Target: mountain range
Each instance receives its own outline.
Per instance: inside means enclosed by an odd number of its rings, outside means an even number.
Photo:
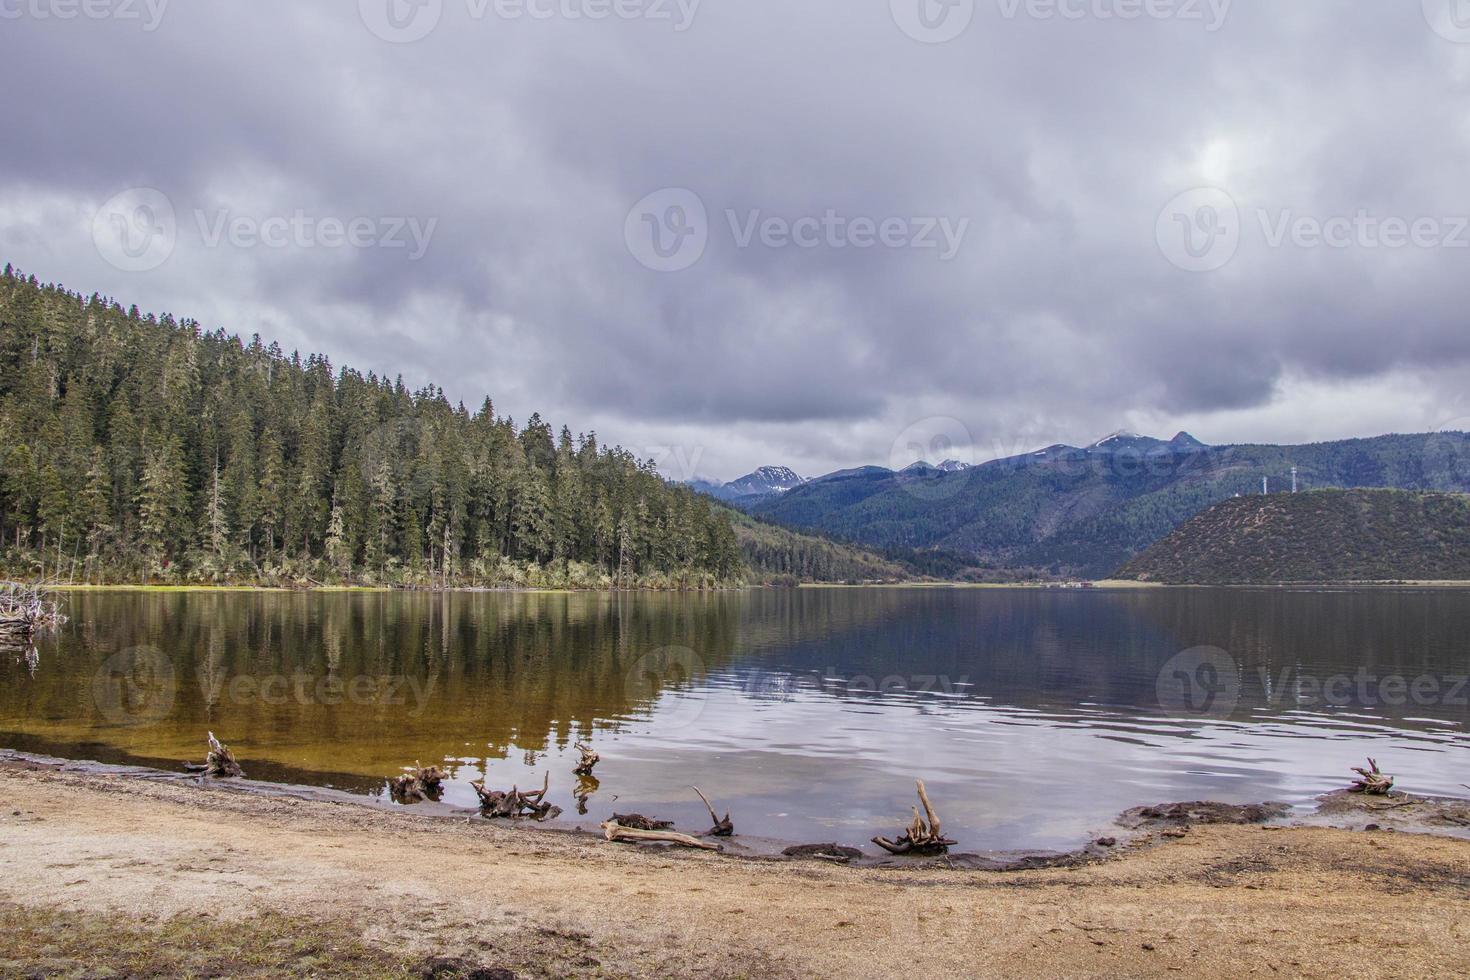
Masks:
[[[693,489],[722,501],[749,507],[761,501],[778,496],[802,485],[807,481],[788,468],[781,466],[763,466],[753,472],[728,483],[699,479],[690,481],[689,486]]]
[[[769,522],[893,552],[930,552],[948,556],[958,577],[1031,576],[1105,577],[1205,508],[1233,497],[1262,493],[1290,490],[1294,466],[1300,488],[1383,488],[1470,492],[1470,436],[1456,432],[1385,436],[1301,445],[1208,445],[1184,431],[1167,440],[1120,431],[1086,447],[1059,445],[951,471],[919,463],[899,471],[877,466],[855,467],[773,490],[731,498],[736,505]]]

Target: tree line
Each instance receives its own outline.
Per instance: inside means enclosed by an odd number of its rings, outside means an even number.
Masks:
[[[523,423],[497,415],[489,398],[473,413],[432,385],[411,392],[400,380],[333,366],[324,356],[287,354],[276,344],[203,330],[197,321],[143,313],[96,294],[85,297],[6,267],[0,283],[0,539],[7,571],[82,581],[272,581],[367,584],[702,587],[739,580],[745,568],[728,514],[688,488],[667,484],[649,462],[533,415]]]

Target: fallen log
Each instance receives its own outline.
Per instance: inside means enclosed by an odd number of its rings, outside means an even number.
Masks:
[[[897,855],[912,854],[942,854],[958,842],[943,837],[939,819],[928,797],[923,781],[916,779],[918,795],[927,817],[920,815],[917,807],[913,808],[913,819],[904,834],[895,841],[879,836],[871,840],[890,853]]]
[[[797,845],[785,848],[782,852],[783,856],[795,858],[807,858],[845,864],[862,857],[862,852],[858,849],[829,842],[830,843]]]
[[[723,820],[717,816],[713,807],[708,799],[697,786],[693,786],[694,790],[704,803],[710,815],[713,825],[711,829],[705,836],[729,837],[734,835],[734,828],[728,810]]]
[[[723,847],[687,835],[666,830],[643,830],[623,826],[616,819],[601,823],[607,840],[615,842],[654,843],[664,843],[704,850],[721,851]]]
[[[244,773],[230,749],[218,740],[212,731],[208,733],[209,749],[203,771],[206,777],[217,778],[230,778],[243,777]]]
[[[438,801],[442,796],[442,783],[448,774],[438,766],[422,767],[417,761],[414,768],[405,768],[404,774],[390,778],[388,782],[390,793],[395,802],[402,804],[413,804],[428,800]]]
[[[1394,777],[1382,773],[1376,761],[1370,757],[1366,768],[1358,767],[1353,767],[1353,772],[1357,773],[1359,777],[1350,788],[1350,792],[1371,795],[1388,795],[1394,786]]]
[[[59,604],[44,586],[5,581],[0,583],[0,633],[27,638],[39,630],[54,628],[65,623],[66,617],[61,614]]]
[[[592,776],[594,768],[600,761],[600,755],[595,752],[588,746],[577,742],[575,746],[581,754],[581,759],[578,765],[573,771],[575,775],[582,777],[588,777]]]
[[[482,781],[475,781],[471,784],[479,798],[482,815],[490,819],[504,818],[513,819],[530,818],[540,820],[554,818],[562,812],[560,807],[555,806],[545,799],[549,789],[549,771],[545,776],[543,789],[535,792],[521,793],[515,785],[510,792],[488,790]]]

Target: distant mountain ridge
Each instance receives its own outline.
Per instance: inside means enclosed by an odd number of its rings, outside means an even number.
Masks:
[[[1470,581],[1470,495],[1361,489],[1287,493],[1234,498],[1210,507],[1147,549],[1118,572],[1120,578],[1179,584],[1274,584],[1319,582]]]
[[[700,480],[691,481],[690,486],[697,491],[726,502],[747,505],[762,499],[780,495],[804,484],[806,480],[787,467],[779,466],[762,466],[753,472],[728,483]]]
[[[1182,431],[1168,441],[1123,431],[1085,447],[1056,445],[949,473],[934,467],[910,467],[901,472],[870,465],[826,474],[776,496],[756,500],[748,508],[752,513],[785,526],[819,532],[879,549],[939,550],[1022,575],[1104,577],[1209,505],[1241,495],[1260,495],[1264,477],[1270,490],[1289,489],[1293,466],[1303,489],[1381,487],[1411,490],[1470,491],[1470,435],[1449,432],[1384,436],[1298,446],[1243,445],[1211,446]]]

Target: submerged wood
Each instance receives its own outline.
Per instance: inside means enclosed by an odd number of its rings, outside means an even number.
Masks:
[[[209,749],[203,771],[207,777],[222,778],[242,777],[244,773],[230,749],[218,740],[212,730],[208,735]]]
[[[1376,760],[1369,758],[1367,768],[1356,767],[1352,770],[1360,776],[1350,788],[1350,792],[1372,795],[1388,795],[1394,786],[1395,778],[1381,772]]]
[[[905,833],[894,842],[882,837],[874,837],[872,842],[894,855],[913,854],[942,854],[958,842],[943,837],[939,818],[928,797],[923,781],[916,779],[918,796],[926,814],[921,816],[917,807],[913,808],[913,818]]]
[[[658,831],[670,829],[674,826],[674,822],[650,818],[640,814],[619,814],[615,813],[612,820],[624,828],[642,831]]]
[[[580,743],[576,743],[576,747],[581,755],[580,762],[574,770],[574,774],[580,777],[588,777],[592,776],[594,768],[600,761],[600,755],[593,751],[590,746]]]
[[[545,775],[543,787],[540,791],[522,793],[515,785],[510,792],[488,790],[482,780],[471,783],[479,798],[482,815],[490,819],[503,818],[514,819],[529,818],[540,820],[553,818],[561,813],[561,808],[553,805],[545,799],[549,789],[549,772]]]
[[[404,774],[390,778],[389,783],[390,794],[396,802],[407,804],[422,802],[427,799],[437,801],[442,795],[442,783],[448,774],[438,766],[422,767],[417,761],[414,768],[405,769]]]
[[[720,845],[700,840],[691,836],[667,830],[646,830],[627,827],[620,824],[615,818],[602,824],[607,840],[617,842],[621,841],[639,843],[667,843],[696,849],[718,851],[722,850]]]
[[[710,815],[713,825],[707,836],[728,837],[734,835],[734,830],[729,811],[723,818],[719,818],[709,800],[698,787],[694,785],[694,790],[704,803]]]

